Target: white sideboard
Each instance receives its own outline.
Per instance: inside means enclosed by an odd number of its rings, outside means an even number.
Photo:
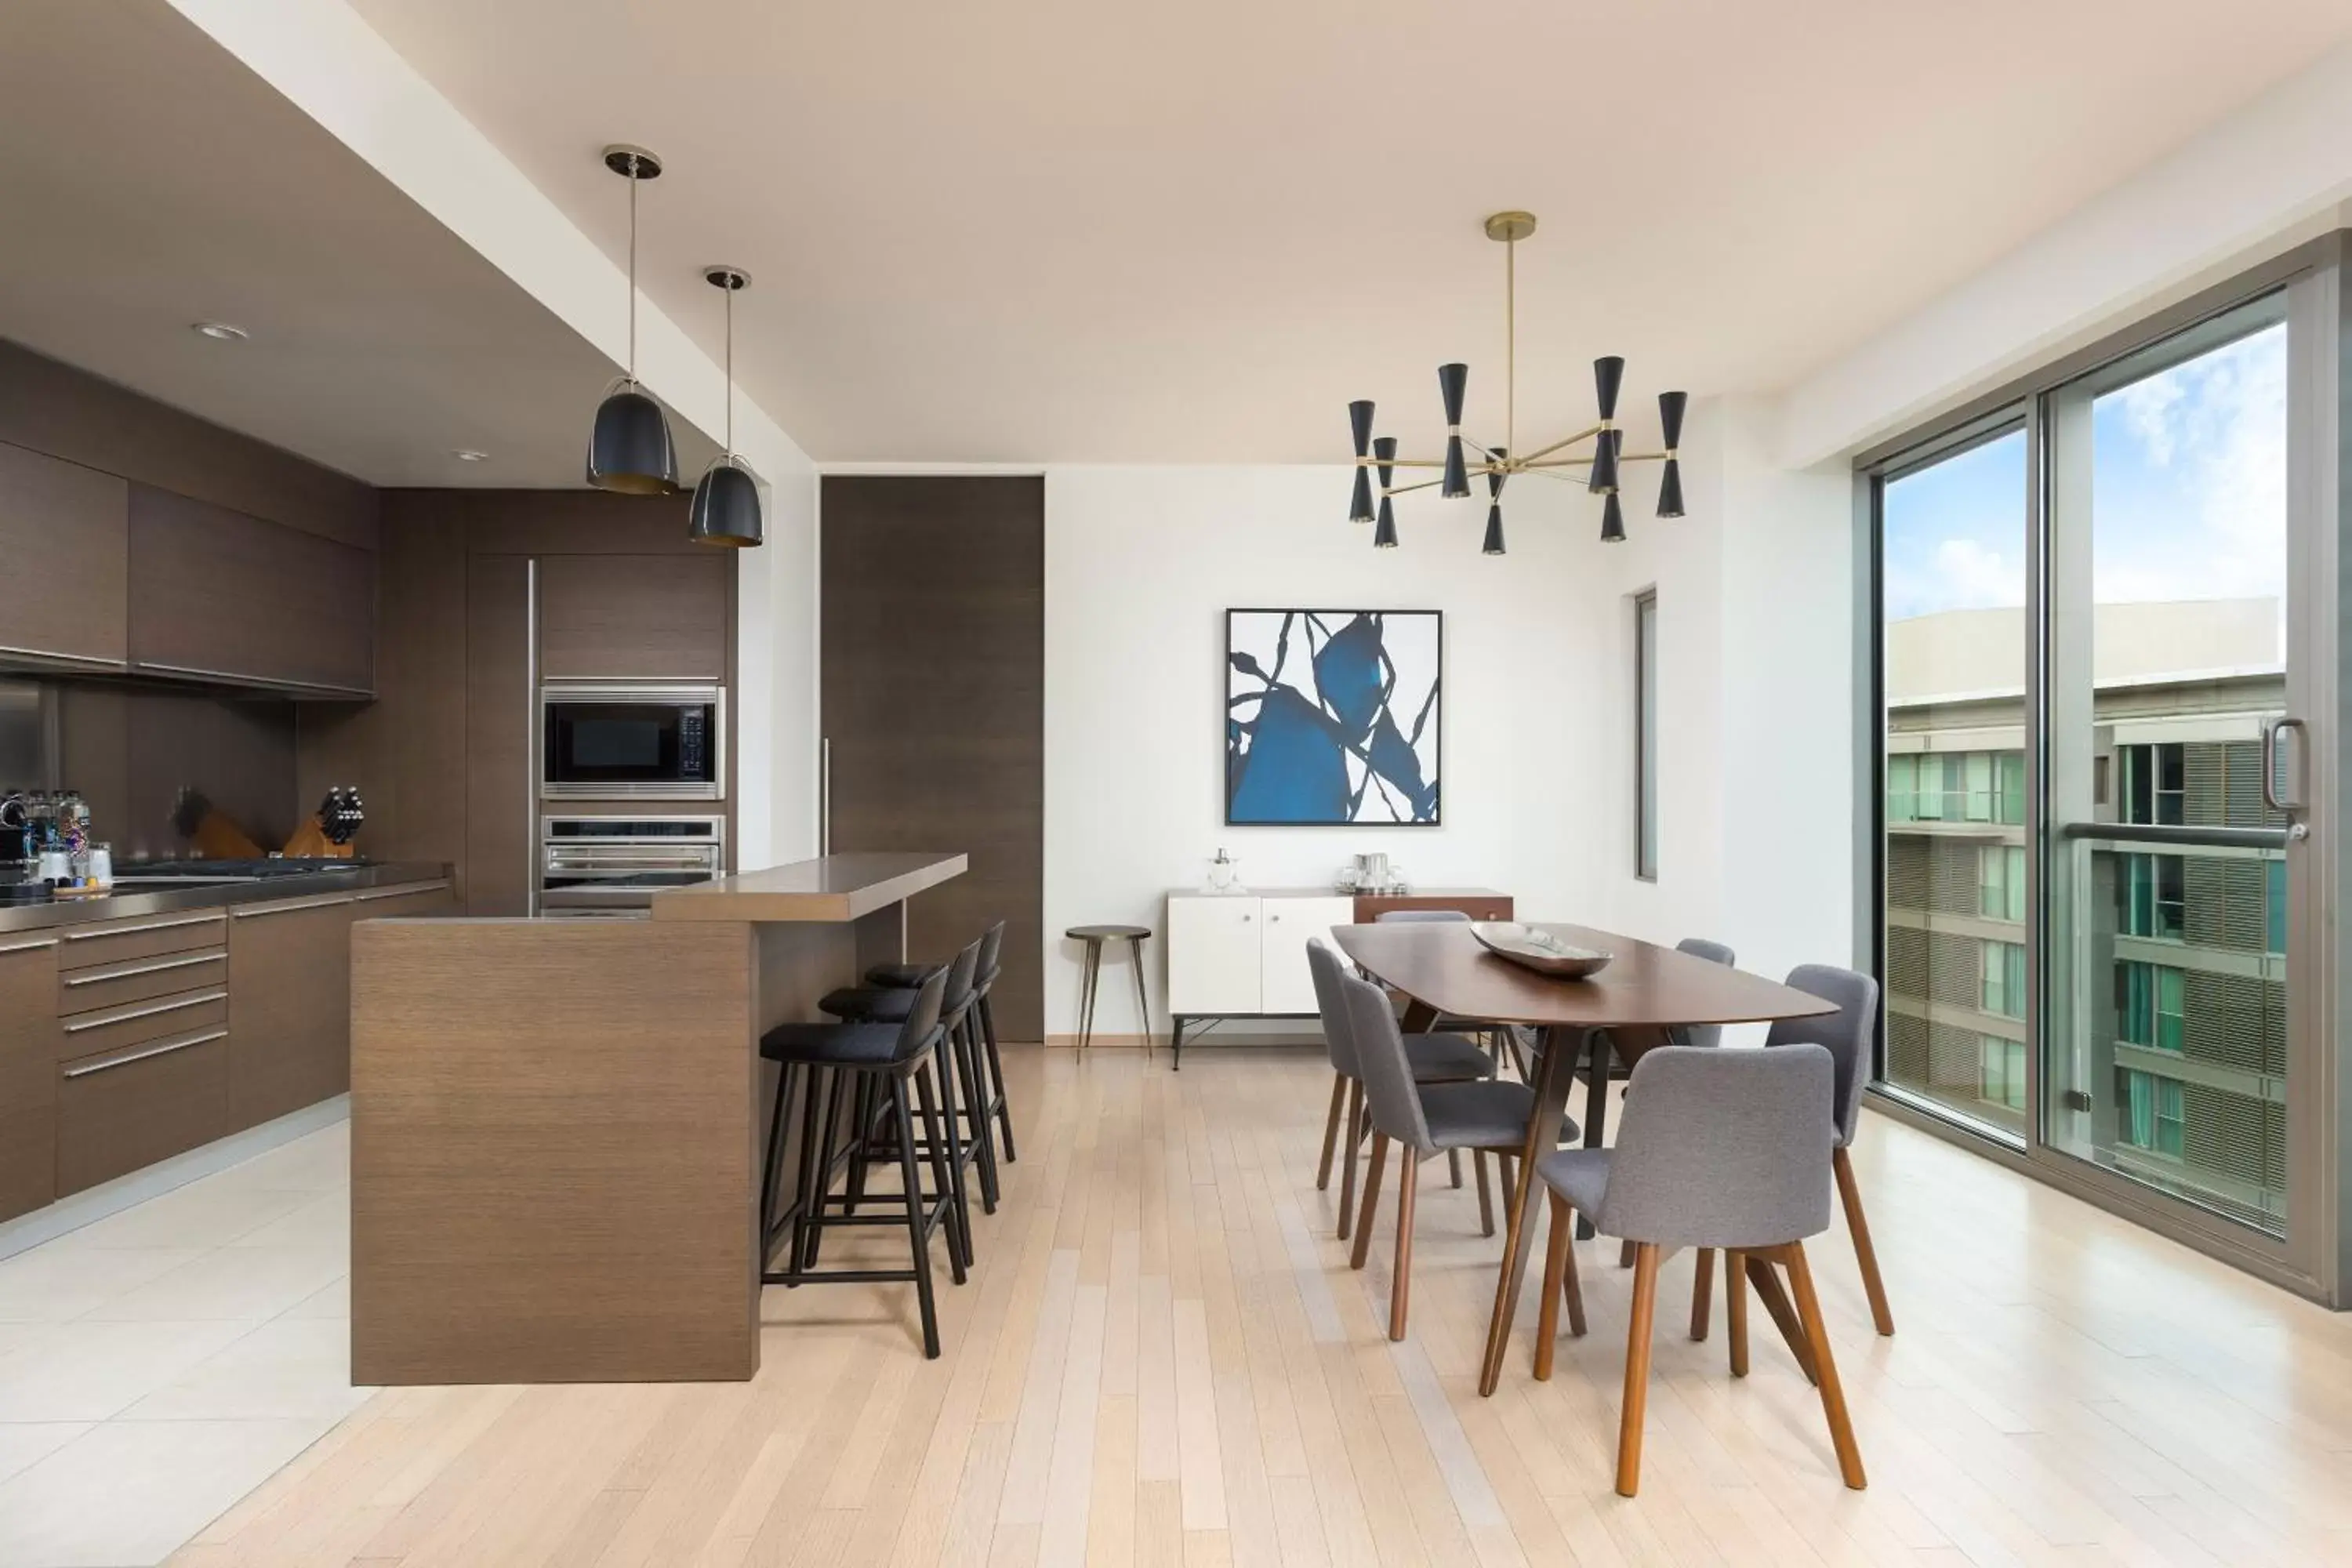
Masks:
[[[1318,1008],[1305,947],[1308,938],[1356,921],[1355,898],[1304,889],[1239,894],[1176,891],[1168,895],[1168,1004],[1178,1065],[1186,1025],[1224,1018],[1314,1016]]]

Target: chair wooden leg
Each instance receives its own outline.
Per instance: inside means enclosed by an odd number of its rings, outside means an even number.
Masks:
[[[1576,1257],[1571,1244],[1566,1257],[1560,1288],[1568,1312],[1571,1337],[1582,1338],[1587,1332],[1587,1323]]]
[[[1412,1149],[1400,1145],[1400,1189],[1396,1220],[1396,1237],[1389,1335],[1393,1342],[1405,1339],[1409,1302],[1419,1162]]]
[[[1495,1228],[1491,1194],[1489,1185],[1487,1155],[1484,1150],[1474,1151],[1473,1160],[1479,1204],[1482,1236],[1490,1237],[1495,1235]]]
[[[1460,1159],[1459,1149],[1447,1151],[1448,1166],[1451,1186],[1457,1190],[1464,1186],[1464,1179]]]
[[[1559,1309],[1564,1292],[1564,1274],[1570,1258],[1573,1216],[1563,1198],[1557,1192],[1549,1193],[1548,1240],[1534,1362],[1533,1376],[1539,1381],[1549,1381],[1552,1374]]]
[[[1357,1180],[1362,1091],[1360,1080],[1349,1079],[1347,1086],[1346,1134],[1342,1141],[1341,1155],[1342,1175],[1337,1231],[1338,1238],[1345,1241],[1350,1237],[1357,1194]]]
[[[1748,1300],[1744,1254],[1735,1251],[1726,1251],[1724,1268],[1727,1299],[1727,1330],[1729,1351],[1729,1368],[1734,1377],[1746,1377],[1748,1373]]]
[[[1615,1490],[1630,1499],[1638,1493],[1660,1247],[1654,1244],[1638,1245],[1621,1415],[1621,1427]]]
[[[1798,1313],[1805,1330],[1819,1373],[1819,1391],[1844,1484],[1852,1489],[1865,1489],[1867,1482],[1802,1244],[1791,1243],[1785,1251]]]
[[[1875,1331],[1882,1336],[1893,1336],[1895,1327],[1848,1150],[1841,1148],[1834,1152],[1833,1164],[1839,1193],[1870,1305]]]
[[[1818,1384],[1819,1376],[1802,1324],[1772,1268],[1771,1255],[1743,1254],[1748,1279],[1809,1383]]]
[[[1384,1133],[1374,1131],[1365,1181],[1361,1210],[1358,1218],[1350,1261],[1351,1268],[1360,1270],[1366,1266],[1372,1223],[1376,1212],[1389,1141]]]
[[[1703,1247],[1696,1252],[1690,1323],[1690,1338],[1696,1342],[1707,1340],[1713,1291],[1715,1249]]]
[[[1339,1123],[1346,1100],[1347,1080],[1344,1076],[1335,1071],[1316,1185],[1318,1191],[1328,1190],[1337,1145]]]

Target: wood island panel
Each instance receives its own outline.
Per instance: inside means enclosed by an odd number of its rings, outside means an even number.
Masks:
[[[912,852],[862,852],[839,854],[657,893],[652,902],[655,921],[719,921],[847,922],[856,921],[966,872],[969,858],[962,854]]]

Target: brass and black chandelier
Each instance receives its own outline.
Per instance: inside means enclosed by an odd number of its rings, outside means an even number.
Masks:
[[[1485,219],[1485,233],[1507,248],[1507,332],[1505,443],[1488,447],[1463,435],[1462,426],[1468,366],[1460,363],[1442,364],[1437,372],[1448,433],[1444,458],[1417,459],[1398,458],[1396,439],[1373,436],[1374,403],[1359,399],[1349,405],[1356,463],[1349,519],[1375,524],[1373,544],[1386,549],[1398,544],[1392,497],[1436,486],[1445,499],[1469,498],[1473,474],[1486,477],[1489,505],[1483,551],[1489,555],[1506,552],[1500,497],[1506,481],[1523,473],[1582,485],[1602,499],[1601,540],[1614,542],[1626,538],[1619,479],[1624,464],[1656,461],[1664,464],[1655,512],[1662,519],[1685,515],[1677,447],[1688,397],[1679,390],[1658,395],[1663,450],[1626,454],[1615,416],[1624,373],[1624,359],[1613,355],[1594,361],[1598,423],[1528,453],[1516,450],[1516,245],[1533,233],[1538,220],[1529,213],[1510,210]],[[1443,470],[1439,478],[1400,486],[1393,483],[1396,468]],[[1378,505],[1374,506],[1373,472],[1378,471]]]

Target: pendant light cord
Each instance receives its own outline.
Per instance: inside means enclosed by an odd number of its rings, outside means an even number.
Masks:
[[[635,279],[637,241],[637,188],[640,181],[638,158],[633,153],[629,159],[629,238],[628,259],[629,287],[628,357],[628,378],[635,384],[635,366],[637,323],[637,292]]]
[[[725,424],[727,457],[731,460],[734,456],[732,439],[732,298],[739,285],[730,280],[724,290],[726,295],[725,320],[725,351],[726,404]]]

